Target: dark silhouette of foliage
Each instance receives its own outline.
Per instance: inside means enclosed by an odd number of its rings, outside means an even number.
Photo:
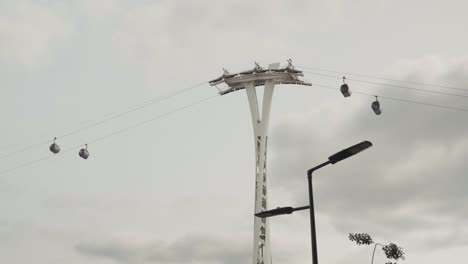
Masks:
[[[404,254],[401,247],[399,247],[396,245],[392,243],[388,244],[390,245],[383,246],[383,250],[388,259],[392,259],[397,260],[401,259],[403,260],[405,259]]]
[[[377,246],[381,246],[383,251],[388,259],[397,261],[400,260],[405,260],[404,253],[401,247],[398,247],[396,244],[392,243],[385,245],[379,243],[375,243],[369,234],[365,233],[350,233],[348,236],[349,240],[354,242],[358,245],[369,245],[373,244],[374,245],[374,249],[371,263],[373,263],[375,252]],[[384,264],[397,264],[397,262],[396,262],[389,261]]]
[[[357,234],[350,233],[348,237],[350,240],[355,242],[359,245],[369,245],[374,243],[372,239],[369,234],[363,233],[355,233]]]

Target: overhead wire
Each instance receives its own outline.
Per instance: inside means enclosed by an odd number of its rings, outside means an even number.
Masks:
[[[134,129],[147,124],[158,120],[170,115],[201,104],[214,98],[220,95],[215,95],[213,96],[205,97],[200,100],[196,101],[184,106],[175,109],[159,115],[153,117],[123,128],[114,131],[110,133],[87,142],[86,144],[95,144],[103,140],[123,133],[129,130]],[[8,174],[12,172],[35,164],[49,159],[55,156],[54,153],[46,156],[26,162],[16,166],[0,171],[0,175]],[[65,149],[61,151],[61,154],[65,153],[78,148],[85,144],[80,144]]]
[[[198,84],[191,86],[187,88],[176,91],[168,95],[163,96],[154,98],[146,101],[140,104],[122,112],[116,113],[106,114],[110,117],[104,119],[79,128],[75,129],[57,137],[57,139],[62,139],[69,136],[90,128],[106,123],[110,121],[147,107],[154,104],[168,99],[183,93],[187,92],[200,86],[208,82],[203,82]]]
[[[153,117],[120,129],[114,131],[110,133],[87,142],[87,144],[95,144],[106,139],[123,133],[129,130],[134,129],[147,124],[163,118],[170,115],[203,103],[212,99],[220,95],[213,95],[215,96],[210,96],[181,107],[177,108],[173,110]],[[416,104],[444,109],[447,109],[464,112],[468,112],[468,109],[461,108],[435,104],[417,101],[398,98],[383,95],[367,93],[357,90],[353,90],[353,93],[356,94],[374,97],[375,96],[386,99],[414,104]],[[0,175],[8,174],[9,173],[41,162],[50,159],[56,155],[51,154],[46,156],[26,162],[10,168],[0,171]],[[332,86],[323,84],[313,83],[313,87],[314,86],[336,91],[339,91],[339,89]],[[66,153],[78,148],[85,144],[80,144],[75,146],[64,149],[61,154]]]
[[[50,154],[49,155],[23,163],[20,164],[16,166],[0,171],[0,175],[4,175],[9,173],[26,167],[31,166],[35,164],[46,160],[51,158],[55,156],[56,155]],[[67,151],[62,151],[65,152]]]
[[[78,127],[63,134],[57,137],[57,139],[62,139],[99,125],[103,124],[131,113],[145,108],[149,106],[189,91],[207,83],[208,82],[202,82],[186,88],[181,89],[169,94],[163,96],[155,97],[133,106],[123,111],[115,112],[104,115],[100,120]],[[88,142],[88,144],[96,143],[107,138],[123,133],[128,130],[138,127],[159,119],[176,112],[180,111],[216,97],[212,96],[182,107],[178,108],[174,110],[123,128]],[[389,81],[405,83],[464,91],[468,91],[467,89],[457,87],[407,81],[372,76],[368,75],[328,70],[301,66],[297,66],[300,68],[318,71],[341,74],[358,76],[367,78],[378,79]],[[346,80],[377,85],[381,85],[391,87],[444,95],[467,98],[468,95],[456,94],[418,88],[399,85],[351,78],[346,78]],[[376,96],[390,100],[398,101],[434,107],[459,111],[468,112],[468,109],[428,103],[386,96],[376,94],[372,94],[354,90],[353,93],[372,97]],[[10,152],[0,156],[0,160],[27,151],[31,149],[50,142],[50,140],[44,140]],[[14,170],[40,162],[54,156],[55,155],[50,155],[21,164],[17,166],[0,172],[0,175],[7,173]],[[343,77],[309,71],[304,72],[319,76],[329,77],[330,78],[340,79]],[[319,84],[313,84],[316,86],[329,89],[340,90],[331,86]],[[61,151],[68,153],[69,149]],[[75,147],[74,148],[82,146],[82,144]]]
[[[362,83],[366,83],[370,84],[379,85],[397,88],[411,90],[422,92],[437,94],[463,98],[468,98],[468,95],[449,93],[438,91],[430,90],[419,88],[404,86],[392,84],[376,82],[369,81],[365,80],[350,78],[346,77],[345,79],[348,80]],[[343,77],[325,74],[314,72],[308,71],[304,71],[304,72],[315,75],[327,77],[337,79],[342,79]]]
[[[212,99],[219,96],[220,95],[216,95],[212,96],[209,96],[197,101],[187,105],[165,113],[156,116],[123,128],[108,134],[104,136],[100,137],[88,142],[88,144],[93,144],[108,138],[125,132],[132,129],[142,126],[170,115],[203,103]]]
[[[386,99],[390,100],[399,101],[403,102],[416,104],[440,108],[447,109],[464,112],[468,112],[468,109],[461,108],[448,106],[429,103],[411,100],[392,97],[381,95],[374,93],[374,94],[353,90],[353,94],[357,94],[369,96],[373,97],[377,96],[377,97]],[[315,86],[332,90],[339,91],[341,90],[339,89],[329,85],[325,85],[321,84],[313,83],[313,86]]]
[[[13,156],[17,154],[23,153],[27,151],[36,147],[41,146],[50,142],[50,140],[42,140],[44,141],[37,142],[26,146],[1,155],[0,156],[0,160]]]
[[[73,135],[85,130],[95,127],[113,120],[124,116],[128,114],[145,108],[160,102],[171,98],[176,96],[187,92],[199,87],[204,84],[206,84],[209,82],[204,81],[188,87],[178,90],[166,95],[155,97],[130,107],[122,111],[116,111],[103,115],[99,120],[89,124],[80,126],[61,135],[56,137],[56,139],[62,139],[69,136]],[[52,141],[48,138],[47,140],[43,140],[9,152],[2,155],[0,155],[0,160],[25,152],[36,147],[41,146]],[[82,124],[83,122],[79,122]]]
[[[399,80],[390,78],[375,76],[364,74],[353,73],[349,72],[345,72],[325,69],[313,67],[300,66],[296,66],[299,68],[317,71],[325,72],[334,73],[342,75],[349,75],[367,78],[374,79],[378,79],[387,81],[404,83],[424,86],[441,88],[448,89],[463,91],[468,91],[468,88],[463,88],[459,87],[428,83],[411,81],[405,80]]]

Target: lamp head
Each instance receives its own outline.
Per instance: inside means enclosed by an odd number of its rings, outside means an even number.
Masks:
[[[286,214],[290,214],[294,212],[294,208],[292,207],[278,207],[278,208],[266,211],[265,211],[255,214],[255,216],[262,218],[272,217],[273,216]]]
[[[333,155],[328,158],[331,164],[335,164],[336,163],[352,156],[372,146],[372,143],[368,141],[364,141],[360,143],[359,143],[341,151]]]

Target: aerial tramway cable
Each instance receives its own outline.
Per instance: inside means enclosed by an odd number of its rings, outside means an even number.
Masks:
[[[468,88],[464,88],[452,86],[444,85],[419,82],[404,80],[399,80],[390,78],[374,76],[365,74],[352,73],[333,70],[324,69],[315,67],[297,66],[299,68],[303,68],[301,69],[323,72],[334,73],[342,75],[348,75],[355,76],[372,79],[377,79],[386,81],[404,83],[417,85],[430,87],[434,87],[455,90],[464,91],[468,91]]]
[[[380,95],[373,93],[367,93],[359,91],[353,91],[353,93],[363,95],[374,97],[376,96],[380,98],[397,101],[406,102],[406,103],[422,105],[439,108],[445,109],[456,110],[454,111],[468,112],[468,109],[461,108],[442,105],[436,104],[428,103],[417,101],[398,98]],[[339,91],[339,88],[333,87],[333,86],[314,83],[313,82],[313,86],[315,86],[323,88],[332,90]]]
[[[147,124],[158,120],[170,115],[206,102],[216,97],[219,97],[219,95],[213,95],[215,96],[210,96],[181,107],[175,109],[153,117],[123,128],[114,131],[110,133],[87,142],[87,144],[85,144],[86,148],[81,149],[79,153],[80,157],[84,158],[81,153],[81,150],[87,149],[87,145],[91,144],[95,144],[106,139],[123,133],[129,130],[137,128]],[[46,156],[26,162],[8,169],[0,171],[0,176],[32,165],[49,159],[55,156],[51,154]],[[78,148],[83,146],[83,144],[78,145],[63,149],[60,153],[67,153]],[[88,154],[89,157],[89,151]]]
[[[372,84],[376,85],[380,85],[390,87],[403,89],[412,90],[420,92],[430,93],[444,95],[451,96],[455,97],[468,98],[468,95],[459,94],[443,92],[439,91],[430,90],[419,88],[404,86],[386,83],[374,82],[365,80],[349,78],[347,76],[346,80],[354,81],[356,82]],[[304,72],[315,75],[321,76],[338,79],[341,79],[342,77],[331,75],[314,72],[308,71],[304,71]]]
[[[165,100],[169,99],[187,92],[199,87],[209,82],[205,81],[173,92],[166,95],[155,97],[145,101],[137,104],[122,111],[115,111],[111,113],[106,114],[96,121],[89,124],[83,125],[65,133],[54,138],[54,143],[58,146],[58,145],[55,141],[65,138],[78,133],[85,130],[95,127],[113,120],[124,116],[128,114],[145,108]],[[31,144],[24,147],[20,147],[17,149],[4,154],[0,156],[0,160],[19,154],[51,142],[52,140],[48,139],[37,142]],[[83,122],[79,122],[82,124]]]
[[[55,154],[68,152],[83,145],[79,145],[72,148],[68,148],[62,151],[56,140],[65,138],[91,128],[121,117],[133,112],[143,109],[149,106],[189,91],[202,85],[208,82],[203,82],[184,89],[179,90],[163,96],[153,98],[133,106],[122,111],[115,112],[105,115],[100,119],[96,121],[76,128],[59,136],[54,138],[53,143],[50,147],[50,151]],[[345,80],[384,86],[437,94],[466,98],[468,95],[450,93],[388,83],[383,83],[365,80],[337,76],[309,71],[303,71],[314,75],[332,78],[343,79],[343,83],[339,89],[328,85],[314,84],[314,86],[341,91],[344,97],[351,97],[351,92],[350,88]],[[111,133],[95,139],[85,144],[86,148],[82,148],[79,152],[79,156],[86,160],[89,156],[89,152],[87,149],[88,144],[96,143],[107,138],[120,134],[126,131],[149,123],[171,114],[204,102],[218,96],[211,96],[190,104],[143,121],[112,132]],[[357,94],[375,97],[377,99],[370,105],[376,116],[382,113],[380,104],[378,97],[390,100],[422,105],[444,109],[448,109],[457,111],[468,112],[468,109],[428,103],[417,101],[362,92],[360,91],[353,91]],[[346,74],[368,78],[427,86],[464,91],[468,91],[468,89],[456,87],[408,81],[397,80],[386,78],[376,77],[368,75],[349,73],[306,67],[299,67],[306,69],[325,72]],[[50,142],[50,140],[35,143],[0,156],[0,160],[6,158],[44,144]],[[17,166],[0,172],[0,175],[43,161],[54,155],[44,157],[21,164]]]

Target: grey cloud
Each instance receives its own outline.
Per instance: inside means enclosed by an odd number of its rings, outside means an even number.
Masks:
[[[160,1],[149,4],[136,4],[130,5],[125,8],[114,8],[120,12],[118,22],[107,28],[113,42],[110,46],[118,49],[125,54],[145,54],[144,58],[149,57],[152,62],[155,58],[173,60],[175,54],[167,54],[167,49],[177,49],[177,54],[189,57],[197,56],[192,50],[201,51],[202,57],[214,56],[228,52],[235,54],[246,49],[251,49],[253,45],[268,48],[276,47],[278,39],[287,40],[297,38],[298,34],[307,34],[303,27],[299,26],[312,24],[316,27],[324,27],[324,19],[336,18],[342,11],[342,0],[325,1],[321,0],[313,1],[295,1],[293,5],[288,1],[283,0],[267,1],[214,1],[205,0],[196,2],[178,1]]]
[[[41,65],[46,61],[48,56],[52,49],[58,47],[72,36],[74,30],[71,21],[52,7],[26,1],[15,1],[10,3],[6,2],[0,3],[0,62],[4,61],[16,63],[30,67]]]
[[[403,56],[420,56],[433,53],[466,54],[467,38],[463,27],[466,23],[463,3],[395,1],[346,1],[341,0],[255,1],[242,0],[202,1],[169,0],[151,1],[105,0],[55,1],[0,1],[0,65],[2,71],[4,143],[27,144],[75,128],[79,121],[92,119],[183,87],[219,76],[223,66],[233,71],[244,70],[256,59],[263,65],[291,57],[295,63],[369,72]],[[213,262],[222,263],[250,261],[254,162],[250,118],[244,92],[217,100],[202,108],[173,116],[165,121],[91,147],[94,158],[85,163],[77,160],[74,152],[8,175],[8,183],[0,181],[2,216],[0,258],[2,263],[76,263]],[[337,93],[336,104],[314,111],[309,117],[286,120],[283,127],[271,129],[269,157],[275,157],[270,164],[271,187],[282,185],[299,200],[305,201],[305,170],[337,150],[363,139],[373,140],[374,148],[352,159],[320,171],[314,179],[319,216],[326,213],[341,232],[365,231],[391,239],[397,234],[423,241],[426,233],[436,238],[429,245],[464,242],[466,236],[464,181],[456,186],[435,179],[454,179],[457,166],[461,179],[464,173],[459,157],[464,157],[465,146],[460,139],[466,136],[465,114],[382,100],[385,114],[376,118],[368,107],[372,98],[353,96],[346,100]],[[466,83],[466,63],[442,64],[435,75],[430,63],[417,62],[399,70],[400,76],[427,81],[457,85],[454,80]],[[103,134],[159,113],[163,109],[151,108],[127,119],[88,131],[62,142],[65,147],[84,143]],[[288,233],[272,227],[272,245],[284,244],[273,251],[276,263],[283,248],[309,254],[307,232]],[[101,236],[115,230],[137,234],[138,238],[159,234],[153,243],[137,243],[121,240],[87,243],[86,237]],[[211,231],[229,235],[242,230],[250,234],[241,247],[234,239],[183,237],[194,229],[198,232]],[[186,221],[186,204],[170,206],[180,195],[191,202],[192,210],[224,207],[213,217],[198,216]],[[205,93],[216,93],[216,88],[206,87],[166,106],[175,106]],[[47,146],[16,160],[21,163],[48,154]],[[283,116],[295,102],[287,100],[283,109],[276,98],[272,110],[280,109]],[[21,66],[48,63],[45,67],[28,71]],[[431,100],[405,92],[404,98]],[[440,170],[424,170],[423,164],[432,164]],[[24,2],[24,14],[13,8]],[[462,106],[465,101],[456,99],[449,102]],[[398,90],[389,90],[388,95],[400,96]],[[77,241],[83,241],[72,251],[69,246]],[[218,252],[204,251],[211,244]],[[366,89],[350,81],[353,89]],[[452,192],[440,192],[433,184]],[[224,172],[225,166],[234,166],[232,171]],[[228,207],[246,208],[229,212]],[[21,226],[8,225],[19,221],[24,222]],[[208,199],[218,203],[203,204]],[[283,241],[297,241],[295,246]],[[186,254],[173,256],[177,250]],[[345,254],[341,248],[335,255]],[[445,124],[435,127],[429,123]]]
[[[337,106],[334,102],[328,109],[320,109],[303,119],[286,120],[279,126],[273,129],[272,148],[274,155],[273,182],[289,192],[301,202],[306,202],[305,177],[301,177],[308,168],[324,160],[336,151],[365,139],[371,140],[374,144],[373,148],[349,160],[318,172],[314,180],[318,211],[329,216],[334,226],[343,233],[361,231],[369,232],[388,237],[404,237],[415,240],[422,246],[468,244],[468,238],[460,234],[466,234],[468,211],[463,209],[468,202],[468,183],[466,159],[468,155],[468,124],[466,120],[466,113],[395,102],[381,99],[384,109],[382,116],[374,116],[370,108],[371,99],[367,102],[354,95],[349,99],[364,103],[355,111],[351,110],[347,113],[337,113],[336,108],[344,110],[343,106]],[[460,87],[466,87],[468,74],[468,59],[454,64],[447,63],[443,73],[437,74],[427,70],[422,59],[410,74],[432,78],[437,75],[438,83],[448,83]],[[465,99],[426,95],[407,91],[397,91],[381,88],[379,94],[392,93],[392,96],[407,99],[468,108],[468,104]],[[346,116],[347,121],[331,123],[334,115]],[[359,84],[353,83],[351,87],[358,88]],[[286,177],[282,175],[299,175],[292,177]]]
[[[230,264],[247,262],[250,258],[250,247],[245,247],[246,243],[241,243],[228,239],[223,239],[206,236],[188,236],[171,243],[159,242],[151,243],[135,244],[121,241],[113,241],[105,243],[83,243],[76,245],[76,249],[80,254],[90,256],[102,258],[111,259],[119,263],[217,263],[221,263]]]

